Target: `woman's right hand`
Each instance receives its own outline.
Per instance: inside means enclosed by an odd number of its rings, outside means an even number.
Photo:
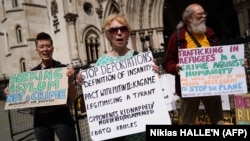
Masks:
[[[4,92],[7,96],[9,92],[9,87],[7,86],[4,90]]]
[[[81,68],[76,76],[76,82],[80,85],[82,85],[83,79],[82,73],[82,69]]]

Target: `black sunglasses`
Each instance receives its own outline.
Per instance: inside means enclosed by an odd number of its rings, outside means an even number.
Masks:
[[[120,31],[121,33],[128,32],[128,27],[126,26],[122,26],[120,27],[112,27],[107,31],[111,34],[117,34],[120,29]]]

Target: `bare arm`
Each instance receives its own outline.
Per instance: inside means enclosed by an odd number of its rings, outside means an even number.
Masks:
[[[68,89],[68,97],[70,101],[74,102],[75,99],[77,95],[77,93],[74,83],[74,69],[72,67],[68,66],[67,69],[68,83],[69,84]]]
[[[9,87],[7,86],[4,90],[4,92],[7,96],[9,92]]]

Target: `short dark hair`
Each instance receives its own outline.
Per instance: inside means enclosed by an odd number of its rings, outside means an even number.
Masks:
[[[50,40],[50,41],[53,46],[53,41],[50,35],[44,32],[41,32],[37,34],[35,42],[37,46],[37,41],[40,40]]]

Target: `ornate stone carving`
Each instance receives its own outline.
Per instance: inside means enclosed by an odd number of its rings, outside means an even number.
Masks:
[[[58,6],[56,0],[52,0],[51,3],[51,15],[53,16],[57,14],[58,12]]]
[[[103,10],[101,3],[99,8],[96,8],[96,12],[101,20],[102,16]]]
[[[70,13],[64,16],[64,17],[68,23],[75,23],[76,21],[76,19],[78,16],[79,15]]]

